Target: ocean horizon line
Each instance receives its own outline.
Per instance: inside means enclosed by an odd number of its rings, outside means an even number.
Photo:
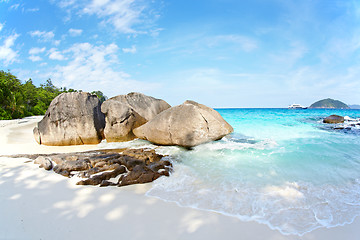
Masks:
[[[307,110],[360,110],[360,109],[350,108],[350,109],[332,108],[316,108],[298,109],[290,109],[287,107],[214,107],[215,111],[217,109],[281,109],[298,110],[302,110],[300,111]]]

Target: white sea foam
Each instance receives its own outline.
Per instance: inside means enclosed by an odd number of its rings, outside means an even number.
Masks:
[[[353,130],[354,132],[358,132],[360,129],[360,118],[352,118],[348,116],[345,116],[344,118],[344,122],[342,123],[332,124],[328,125],[331,129],[342,130],[342,129],[349,130]],[[322,123],[322,120],[319,120],[318,123]]]
[[[253,149],[262,150],[267,149],[271,149],[279,145],[277,143],[275,140],[271,139],[267,139],[260,141],[255,141],[251,139],[242,139],[235,141],[234,140],[234,139],[229,138],[231,139],[224,137],[221,141],[217,141],[204,144],[198,146],[193,149],[201,151],[206,150],[236,150]]]
[[[127,148],[156,148],[156,145],[151,144],[150,142],[138,139],[135,139],[135,140],[124,142],[108,142],[105,140],[104,140],[97,146],[101,149],[108,149]]]
[[[323,116],[333,114],[324,110],[298,112],[282,110],[240,110],[231,114],[230,123],[235,128],[235,133],[218,141],[203,144],[188,150],[178,147],[157,146],[142,140],[136,140],[125,143],[101,143],[101,148],[151,148],[162,154],[170,155],[169,159],[173,160],[174,171],[169,178],[160,178],[156,180],[147,194],[168,201],[173,201],[182,206],[214,211],[246,221],[256,221],[286,234],[302,235],[320,227],[333,227],[351,223],[360,213],[360,141],[356,134],[345,134],[347,130],[334,131],[331,127],[322,123]],[[360,129],[360,119],[347,117],[345,123],[340,126],[354,130]],[[239,119],[243,114],[249,114],[244,118]]]
[[[189,207],[218,212],[227,215],[236,217],[244,221],[256,221],[268,225],[271,229],[275,229],[286,235],[292,234],[301,236],[306,233],[321,227],[333,227],[350,223],[360,214],[360,184],[358,179],[345,185],[338,186],[332,185],[315,185],[310,183],[300,182],[285,182],[279,185],[268,183],[270,184],[264,186],[258,185],[248,182],[223,181],[216,184],[207,181],[195,171],[189,167],[180,164],[176,164],[174,173],[168,178],[160,178],[153,183],[153,187],[147,193],[147,195],[157,197],[167,201],[175,202],[182,206]]]
[[[323,162],[321,152],[328,149],[327,144],[331,144],[331,142],[315,139],[310,140],[301,139],[297,141],[291,141],[285,146],[279,145],[275,140],[269,139],[256,141],[249,138],[234,139],[230,137],[220,141],[204,144],[196,147],[191,151],[179,151],[175,154],[174,171],[169,178],[161,178],[155,181],[147,194],[168,201],[173,201],[182,206],[212,211],[239,218],[244,221],[256,221],[277,230],[286,235],[301,235],[321,227],[333,227],[351,223],[356,216],[360,215],[360,181],[356,178],[343,178],[349,174],[349,168],[343,165],[339,166],[337,162],[327,161]],[[307,156],[312,151],[319,151],[319,154],[307,159],[301,156]],[[308,165],[312,162],[315,169]],[[333,153],[340,154],[341,150]],[[307,150],[300,150],[305,146]],[[324,152],[325,156],[332,156]],[[359,161],[354,158],[355,164]],[[323,142],[324,146],[318,145]],[[316,166],[323,169],[316,169]],[[299,161],[304,161],[302,165]]]

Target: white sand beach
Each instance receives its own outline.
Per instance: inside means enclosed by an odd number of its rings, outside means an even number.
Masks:
[[[0,161],[0,239],[111,239],[115,238],[128,239],[272,239],[276,240],[287,239],[344,239],[351,240],[359,239],[360,231],[360,220],[356,219],[354,223],[339,227],[327,229],[323,228],[315,230],[302,236],[285,236],[275,230],[271,230],[265,225],[254,222],[244,222],[239,219],[212,212],[180,207],[176,204],[145,196],[146,191],[151,188],[151,184],[129,186],[120,188],[116,187],[107,187],[79,186],[75,185],[75,179],[66,178],[51,171],[46,171],[24,158],[17,159],[2,157]],[[63,147],[51,147],[38,145],[33,138],[32,130],[36,123],[42,117],[31,117],[22,120],[0,121],[0,140],[1,148],[0,155],[27,153],[43,153],[81,151],[95,149],[97,145]]]

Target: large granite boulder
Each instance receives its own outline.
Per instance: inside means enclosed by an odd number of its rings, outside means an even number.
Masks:
[[[44,117],[33,130],[35,140],[40,144],[56,146],[74,145],[89,144],[97,144],[102,141],[105,124],[105,117],[101,110],[101,105],[97,96],[84,92],[73,92],[69,93],[63,93],[53,99]]]
[[[134,134],[138,137],[160,145],[176,145],[189,148],[200,144],[220,139],[229,133],[233,132],[233,128],[225,121],[217,111],[204,105],[188,100],[182,104],[166,110],[159,114],[153,119],[147,123],[133,130]]]
[[[340,123],[344,123],[344,119],[345,121],[344,117],[337,115],[331,115],[327,117],[323,120],[323,123],[328,123],[333,124]]]
[[[126,95],[119,95],[109,99],[104,102],[101,107],[101,111],[106,115],[106,122],[104,134],[107,141],[110,142],[127,141],[136,138],[132,130],[144,124],[155,117],[156,115],[170,107],[170,105],[163,100],[154,98],[140,93],[130,93]]]

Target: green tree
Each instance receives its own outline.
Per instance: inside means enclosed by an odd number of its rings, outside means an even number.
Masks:
[[[3,119],[10,119],[15,118],[20,115],[24,112],[23,96],[20,90],[21,88],[21,81],[9,72],[1,71],[0,72],[0,108],[1,106],[0,117]]]
[[[96,95],[97,95],[97,96],[99,99],[101,103],[102,103],[108,99],[107,96],[106,96],[100,91],[92,91],[91,94]]]
[[[52,83],[51,79],[47,79],[45,83],[40,85],[40,87],[36,87],[33,83],[32,79],[30,79],[23,84],[21,82],[16,76],[12,75],[9,71],[7,72],[0,70],[0,119],[11,119],[34,115],[44,115],[51,102],[55,97],[64,92],[82,92],[82,90],[69,89],[65,88],[58,88]],[[97,95],[101,102],[103,102],[108,98],[100,91],[94,91],[90,93]]]
[[[24,97],[25,109],[25,116],[29,116],[34,115],[33,109],[35,105],[36,105],[38,101],[37,96],[37,87],[33,84],[32,79],[29,79],[29,80],[25,82],[26,83],[22,85],[22,92]]]

